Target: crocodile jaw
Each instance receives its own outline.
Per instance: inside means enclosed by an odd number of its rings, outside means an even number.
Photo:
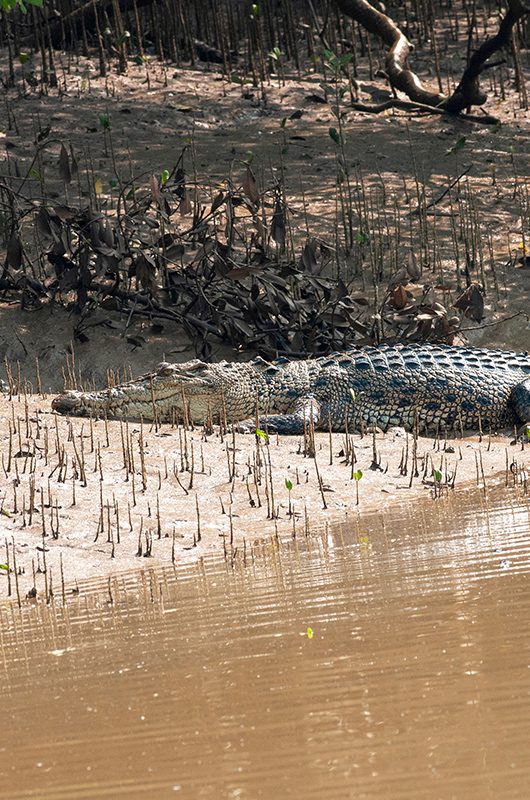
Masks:
[[[157,366],[156,371],[119,386],[96,392],[84,392],[71,390],[59,396],[52,401],[52,408],[59,413],[76,416],[84,416],[91,415],[100,417],[137,419],[167,421],[184,415],[184,405],[194,421],[202,421],[208,416],[208,409],[218,405],[217,395],[221,394],[219,382],[203,362],[191,361],[180,365],[163,363]]]
[[[225,361],[220,364],[206,364],[198,359],[180,364],[161,363],[154,372],[119,386],[95,392],[68,391],[52,400],[52,408],[59,413],[74,416],[91,416],[150,420],[173,421],[176,416],[183,418],[187,413],[192,420],[199,423],[203,422],[210,416],[219,419],[226,401],[226,407],[230,409],[230,421],[244,418],[253,412],[254,402],[249,405],[242,402],[241,381],[241,370],[231,370]]]

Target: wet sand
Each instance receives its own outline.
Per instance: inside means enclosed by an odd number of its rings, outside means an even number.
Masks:
[[[229,560],[242,554],[256,541],[302,537],[331,523],[362,520],[363,514],[374,509],[389,510],[428,496],[435,505],[442,496],[463,495],[476,485],[486,492],[495,485],[508,486],[526,483],[530,450],[512,442],[513,436],[474,436],[449,440],[419,437],[417,441],[400,429],[373,435],[316,434],[314,459],[306,454],[301,437],[275,437],[257,441],[254,435],[215,432],[206,436],[200,427],[192,431],[165,425],[158,427],[113,421],[61,417],[51,413],[51,397],[22,396],[0,400],[0,446],[3,452],[0,479],[1,562],[12,570],[0,569],[0,598],[23,599],[29,591],[44,599],[70,592],[79,581],[152,565],[184,564],[210,553],[221,553]]]

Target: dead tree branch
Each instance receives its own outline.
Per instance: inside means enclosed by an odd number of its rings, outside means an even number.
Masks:
[[[471,107],[483,105],[487,99],[486,93],[480,88],[479,81],[481,73],[490,66],[485,63],[494,53],[510,45],[513,28],[520,19],[530,12],[530,6],[521,0],[508,0],[508,8],[505,15],[501,20],[497,34],[489,38],[473,53],[457,87],[450,97],[424,88],[419,78],[407,65],[412,46],[394,21],[384,13],[375,8],[366,0],[334,0],[341,11],[359,23],[369,32],[379,37],[389,49],[386,58],[386,71],[390,85],[394,89],[405,93],[413,103],[455,114]],[[491,122],[491,117],[484,119],[474,117],[475,121]],[[376,112],[382,110],[365,106],[362,110],[371,110]]]

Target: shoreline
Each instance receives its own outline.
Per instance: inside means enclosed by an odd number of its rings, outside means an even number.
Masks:
[[[267,444],[254,436],[237,433],[203,435],[203,431],[123,422],[61,417],[51,412],[51,396],[20,395],[12,399],[0,398],[0,440],[3,467],[0,474],[1,522],[0,563],[13,571],[0,570],[0,599],[22,600],[36,588],[38,599],[50,599],[88,579],[104,579],[118,572],[194,561],[211,552],[231,557],[257,540],[303,536],[328,524],[347,524],[367,514],[426,496],[436,497],[485,485],[486,490],[507,474],[511,485],[524,480],[530,466],[530,448],[505,436],[474,435],[445,441],[413,436],[398,428],[373,435],[316,433],[315,442],[316,459],[303,454],[301,437],[271,436]]]

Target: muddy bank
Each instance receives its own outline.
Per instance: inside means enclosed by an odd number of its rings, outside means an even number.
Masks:
[[[221,552],[232,558],[260,539],[306,536],[326,524],[350,519],[362,527],[362,512],[410,503],[412,515],[416,498],[430,495],[434,502],[478,484],[486,490],[500,481],[511,485],[523,481],[530,461],[529,451],[506,436],[475,436],[449,441],[413,437],[398,429],[362,437],[320,433],[316,437],[316,458],[309,458],[299,437],[272,437],[266,442],[247,435],[215,432],[207,437],[199,427],[192,431],[167,425],[156,427],[115,421],[61,418],[50,412],[51,396],[22,396],[0,399],[0,446],[3,454],[0,480],[2,551],[1,562],[17,572],[0,571],[0,596],[23,597],[35,587],[40,597],[72,589],[77,581],[150,564],[169,564],[196,559],[209,552]]]

